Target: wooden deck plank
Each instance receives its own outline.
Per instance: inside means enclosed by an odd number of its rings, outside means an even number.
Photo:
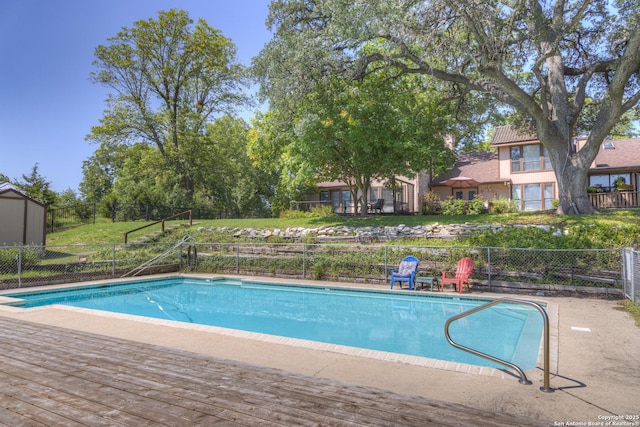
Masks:
[[[235,386],[230,382],[222,388],[213,388],[211,393],[207,394],[200,393],[196,396],[191,392],[183,388],[171,378],[151,373],[147,370],[147,364],[143,373],[144,378],[136,379],[144,383],[141,389],[132,378],[139,376],[141,371],[140,366],[126,366],[132,363],[128,360],[120,360],[110,369],[118,369],[114,377],[109,369],[97,364],[98,356],[89,354],[77,354],[68,362],[49,363],[45,360],[41,360],[40,364],[47,364],[46,368],[60,375],[73,372],[78,369],[82,370],[93,368],[93,372],[104,371],[100,377],[96,374],[91,380],[95,384],[126,388],[127,393],[145,393],[146,397],[155,399],[166,404],[172,404],[177,396],[200,400],[199,407],[191,408],[200,410],[209,409],[217,404],[220,410],[233,408],[242,413],[251,413],[253,417],[262,417],[266,420],[277,420],[284,423],[293,422],[300,425],[316,425],[325,419],[323,415],[315,415],[312,411],[308,412],[305,408],[299,408],[294,405],[304,406],[300,400],[289,399],[290,407],[286,405],[285,398],[280,398],[277,406],[273,406],[273,395],[261,391],[241,389],[231,390]],[[198,383],[204,388],[211,389],[211,383],[201,368],[196,371],[192,370],[184,377]],[[55,356],[56,361],[62,360],[64,355],[54,348],[48,348],[48,356]],[[266,378],[263,384],[254,384],[260,388],[272,386],[272,378]],[[154,375],[158,377],[158,381],[164,380],[166,384],[154,383],[151,379]],[[17,349],[13,349],[13,354],[21,359],[27,354],[20,354]],[[242,402],[233,401],[241,391],[243,396]],[[120,377],[129,379],[126,386],[121,382]],[[340,415],[336,407],[332,409],[336,417]],[[346,418],[354,414],[346,412],[342,416]],[[153,391],[158,385],[163,389],[158,392]],[[34,346],[39,344],[34,340],[28,343]],[[299,421],[297,417],[301,417],[304,421]],[[129,371],[122,371],[128,367]],[[292,417],[292,412],[296,417]]]
[[[120,400],[144,406],[144,400],[151,399],[167,407],[174,412],[178,410],[183,413],[195,410],[212,413],[230,413],[229,409],[233,408],[240,413],[250,413],[257,424],[257,417],[261,416],[266,420],[292,421],[286,413],[278,416],[277,411],[261,409],[272,399],[259,400],[251,397],[251,393],[244,393],[242,402],[236,402],[232,401],[238,394],[219,392],[214,387],[210,393],[194,392],[186,389],[169,377],[164,377],[165,383],[150,381],[151,374],[136,367],[132,367],[127,371],[123,370],[126,364],[116,364],[112,366],[100,366],[106,363],[102,361],[93,364],[82,362],[88,356],[79,354],[68,362],[60,361],[55,363],[44,360],[39,361],[40,367],[44,366],[50,376],[55,376],[46,380],[39,378],[41,386],[50,386],[57,381],[61,381],[59,388],[69,391],[78,386],[78,380],[74,379],[71,386],[65,388],[61,377],[67,375],[74,375],[76,369],[86,370],[91,372],[86,380],[95,385],[94,390],[99,394],[102,387],[110,387],[114,390],[119,390],[123,395]],[[202,383],[199,371],[193,371],[191,376],[199,378],[196,382],[203,388],[211,389],[210,384]],[[117,406],[118,402],[115,397],[109,396],[106,401],[113,406]],[[55,350],[49,349],[48,356],[55,356],[56,360],[62,360]],[[13,353],[20,358],[27,356],[14,349]],[[82,398],[95,400],[91,394],[84,393]],[[234,419],[240,418],[240,414],[235,414]],[[162,381],[162,376],[158,375],[158,381]],[[24,371],[24,366],[18,365],[20,369]],[[80,384],[82,389],[87,384]],[[142,400],[139,396],[145,396]],[[184,415],[177,413],[173,415]]]
[[[264,389],[277,389],[279,395],[278,408],[285,408],[287,414],[282,414],[283,418],[277,417],[280,421],[287,421],[286,416],[293,412],[306,417],[309,425],[323,420],[323,410],[330,410],[334,416],[340,416],[343,420],[364,415],[377,419],[384,425],[400,420],[414,422],[418,422],[420,414],[410,414],[411,410],[406,411],[404,405],[394,404],[390,405],[384,399],[383,392],[379,392],[379,409],[371,406],[370,389],[360,401],[354,401],[358,393],[353,389],[351,402],[343,402],[336,387],[329,387],[325,390],[310,393],[307,388],[308,382],[296,387],[288,386],[286,382],[282,388],[279,383],[273,384],[271,378],[261,379],[259,375],[253,375],[243,380],[243,384],[249,382],[256,388],[247,391],[246,384],[241,390],[228,380],[224,388],[217,391],[215,396],[200,396],[203,400],[207,398],[210,405],[215,400],[228,407],[233,393],[243,392],[245,409],[258,407],[270,403],[273,394],[258,391]],[[86,346],[84,355],[76,355],[72,360],[73,365],[68,366],[63,370],[84,369],[96,364],[102,355],[86,352]],[[207,388],[211,381],[201,367],[197,372],[182,366],[179,371],[181,376],[200,383]],[[124,357],[117,361],[118,369],[117,377],[131,378],[140,372],[140,366],[132,366],[128,358]],[[158,382],[167,376],[145,370],[144,381],[150,381],[159,375]],[[277,408],[271,408],[262,415],[268,419],[274,419],[278,413]],[[325,396],[330,405],[319,406],[317,397],[318,394]],[[173,383],[172,388],[174,394],[182,394],[186,392]],[[178,361],[174,356],[172,366],[190,362],[190,358]],[[33,339],[29,345],[42,345],[42,340],[38,341]],[[153,397],[160,401],[168,397],[164,394]],[[127,389],[130,393],[137,384],[132,384]],[[51,347],[48,354],[53,354],[58,351]],[[103,384],[109,379],[94,380]],[[144,387],[153,387],[154,383],[144,384]],[[243,373],[239,371],[236,376],[242,379]],[[130,371],[120,372],[129,365]],[[219,370],[216,370],[216,378],[219,378]],[[288,398],[291,393],[296,398]],[[257,416],[256,409],[252,413]],[[169,373],[164,368],[163,373]],[[315,412],[320,412],[316,415],[314,420]],[[362,404],[367,401],[367,405]]]
[[[9,425],[53,425],[66,417],[67,425],[156,425],[366,425],[370,426],[489,425],[503,426],[548,424],[538,421],[498,414],[414,396],[401,395],[377,389],[340,383],[147,344],[0,317],[0,384],[6,385],[7,394],[0,387],[0,401],[5,409],[0,421]]]
[[[261,379],[259,375],[253,374],[242,382],[252,382],[256,390],[237,389],[231,381],[227,381],[223,389],[218,390],[215,396],[200,396],[208,399],[210,404],[215,400],[219,400],[220,404],[228,406],[233,393],[243,392],[244,398],[243,405],[251,408],[270,403],[272,399],[272,394],[259,391],[264,388],[280,388],[278,383],[273,384],[271,378]],[[313,418],[314,410],[318,411],[322,408],[318,404],[317,393],[309,393],[306,387],[287,387],[286,393],[279,389],[279,396],[278,407],[286,408],[287,413],[295,412],[308,418]],[[362,415],[363,411],[372,412],[367,407],[363,407],[357,402],[345,403],[336,395],[337,387],[331,387],[320,394],[326,395],[331,405],[327,405],[335,416],[339,416],[345,419]],[[92,365],[96,365],[102,356],[93,352],[87,353],[86,341],[83,347],[84,354],[74,356],[70,365],[63,368],[63,372],[68,372],[75,369],[85,369]],[[392,405],[390,409],[374,410],[376,418],[380,418],[382,425],[386,425],[390,422],[410,417],[396,405]],[[201,382],[204,387],[209,387],[211,380],[201,366],[197,372],[183,366],[179,372],[182,379],[187,378],[191,381]],[[137,375],[140,370],[140,366],[132,365],[128,357],[123,357],[116,361],[118,369],[117,377],[129,378]],[[151,381],[155,376],[159,376],[158,381],[162,380],[166,381],[166,375],[149,371],[145,365],[144,381]],[[268,419],[273,419],[278,412],[276,408],[272,408],[263,414]],[[29,345],[41,345],[48,339],[43,336],[41,340],[31,339]],[[174,356],[172,365],[192,362],[190,357],[180,361]],[[173,393],[181,394],[186,392],[173,383],[172,387]],[[49,356],[60,352],[55,347],[48,350]],[[320,413],[315,421],[322,421],[324,414]],[[164,400],[165,394],[153,397],[159,400]],[[109,378],[93,380],[102,384]],[[287,394],[295,393],[295,399],[287,398]],[[238,371],[236,376],[243,378],[243,371]],[[221,377],[218,369],[214,369],[217,378]],[[136,384],[132,384],[127,389],[130,393]],[[153,387],[155,384],[147,383],[144,387]],[[127,372],[120,372],[127,367],[131,369]],[[313,419],[308,419],[309,425],[313,425]],[[381,406],[386,406],[385,401],[381,399]],[[59,359],[64,359],[64,354],[59,354]],[[169,373],[165,367],[163,374]],[[94,369],[105,369],[95,366]],[[58,367],[50,366],[50,370]],[[369,400],[369,392],[365,400]],[[255,417],[256,410],[252,409]],[[228,380],[232,378],[227,375]]]
[[[3,387],[3,391],[0,395],[0,403],[2,410],[2,419],[14,426],[20,425],[47,426],[74,427],[87,425],[75,422],[65,416],[30,402],[31,398],[23,389],[18,391]],[[15,393],[16,397],[11,396]]]
[[[304,397],[308,399],[308,407],[313,407],[317,406],[317,395],[325,396],[327,400],[332,402],[331,407],[334,414],[339,407],[345,406],[343,416],[347,417],[365,412],[371,412],[370,404],[364,406],[357,404],[343,402],[336,394],[336,387],[330,387],[320,390],[314,390],[312,394],[307,391],[308,382],[300,382],[300,384],[294,387],[293,384],[296,380],[294,377],[291,382],[283,383],[282,386],[288,390],[288,393],[296,393],[296,400],[289,403],[296,406],[295,410],[305,406]],[[387,418],[379,413],[377,416],[388,421],[395,420],[399,417],[408,417],[412,409],[407,409],[403,402],[398,405],[384,399],[384,393],[380,391],[379,399],[374,400],[378,411],[385,411],[389,414]],[[187,370],[185,374],[189,379],[197,375],[196,381],[209,381],[204,378],[202,371],[196,373]],[[188,357],[187,360],[179,360],[178,356],[173,356],[172,364],[177,366],[190,361],[192,356]],[[367,389],[361,400],[370,401],[371,390]],[[270,384],[270,380],[266,379],[267,385],[273,388],[279,388],[280,384]],[[280,406],[286,405],[284,398],[285,394],[281,392]],[[251,381],[259,379],[259,376],[253,375],[244,381]],[[128,361],[125,357],[117,363],[127,365]],[[357,390],[351,390],[352,400],[357,396]],[[233,389],[233,383],[225,384],[225,389]],[[423,415],[423,410],[413,415],[418,416]],[[258,392],[245,391],[245,395],[254,393]],[[86,340],[84,346],[84,351],[88,350]],[[82,363],[76,356],[75,363]],[[265,387],[259,383],[257,389]],[[242,376],[242,371],[237,374]],[[34,340],[33,345],[37,344]],[[98,354],[93,357],[99,357]],[[140,367],[134,367],[136,370]],[[166,358],[162,359],[166,362]]]

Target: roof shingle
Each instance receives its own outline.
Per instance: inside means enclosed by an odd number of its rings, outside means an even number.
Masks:
[[[462,176],[470,178],[482,183],[509,181],[499,177],[499,163],[498,156],[496,151],[489,152],[483,151],[473,151],[466,153],[462,153],[458,155],[458,159],[453,168],[432,181],[430,185],[439,185],[447,179]]]
[[[590,170],[599,169],[618,169],[629,168],[640,169],[640,138],[635,138],[631,139],[605,140],[601,146],[593,164]],[[612,148],[606,148],[608,144]]]
[[[520,142],[535,141],[539,138],[534,134],[526,134],[519,131],[514,127],[510,125],[500,126],[496,128],[490,145],[495,146],[505,144]]]

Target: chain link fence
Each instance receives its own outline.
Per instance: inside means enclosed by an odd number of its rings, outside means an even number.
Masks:
[[[130,271],[154,258],[158,258],[162,261],[150,266],[146,274],[162,272],[180,271],[180,254],[181,246],[171,251],[175,244],[160,244],[99,245],[31,246],[8,246],[0,247],[0,289],[8,289],[93,280],[118,278],[127,275]]]
[[[623,267],[624,273],[624,289],[623,289],[625,297],[631,300],[636,304],[640,304],[640,252],[630,248],[625,248],[623,251],[623,259],[624,263]]]
[[[0,289],[7,289],[158,273],[191,271],[201,273],[236,274],[258,276],[375,284],[387,287],[391,269],[397,268],[403,257],[413,255],[420,259],[419,275],[437,278],[445,271],[454,271],[459,258],[470,256],[476,262],[471,284],[476,290],[527,294],[584,295],[615,298],[627,297],[638,301],[638,287],[635,281],[639,276],[638,252],[618,249],[594,250],[558,250],[479,247],[463,247],[285,243],[195,243],[187,241],[175,243],[139,243],[106,245],[32,246],[0,247]],[[629,260],[635,260],[634,268],[627,266]]]

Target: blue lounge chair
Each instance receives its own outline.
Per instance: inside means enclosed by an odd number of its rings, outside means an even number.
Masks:
[[[399,282],[400,287],[402,288],[402,281],[408,282],[409,290],[414,289],[415,281],[415,277],[418,269],[419,261],[416,257],[412,256],[406,256],[401,262],[397,271],[395,270],[391,270],[391,278],[390,287],[392,290],[395,282]]]

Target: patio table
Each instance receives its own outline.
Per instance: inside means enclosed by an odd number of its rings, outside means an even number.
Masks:
[[[430,291],[434,291],[433,290],[434,283],[436,285],[436,289],[437,291],[438,283],[438,279],[434,277],[418,276],[415,279],[415,284],[414,289],[418,288],[416,287],[419,282],[422,290],[424,288],[424,284],[429,284],[430,286]]]

